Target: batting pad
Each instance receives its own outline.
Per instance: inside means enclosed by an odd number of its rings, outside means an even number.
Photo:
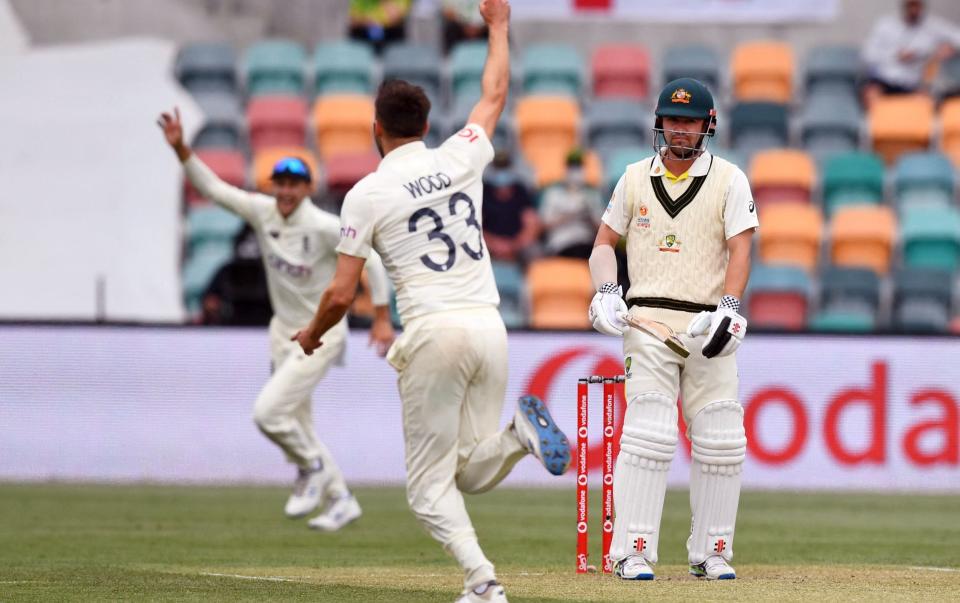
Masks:
[[[741,485],[741,473],[746,451],[746,439],[743,424],[743,409],[737,401],[729,400],[708,404],[694,417],[690,430],[692,449],[690,488],[690,498],[692,513],[691,533],[687,545],[690,564],[699,564],[709,556],[718,554],[728,561],[732,560],[734,532]]]
[[[630,402],[627,408],[614,477],[614,500],[615,516],[610,557],[615,562],[631,554],[640,553],[651,563],[656,563],[659,532],[669,467],[675,451],[678,437],[676,403],[660,392],[648,392],[639,395]]]

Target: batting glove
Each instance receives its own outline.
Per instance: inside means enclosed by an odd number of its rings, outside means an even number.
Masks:
[[[627,325],[617,314],[629,311],[622,297],[622,289],[617,284],[607,282],[601,285],[591,302],[589,309],[589,318],[595,330],[606,335],[621,336]]]
[[[740,304],[738,299],[729,295],[724,295],[721,299],[716,310],[712,312],[701,312],[691,320],[686,331],[689,335],[695,337],[706,334],[706,340],[702,347],[703,357],[710,358],[733,354],[739,347],[745,335],[747,328],[747,320],[738,313]]]

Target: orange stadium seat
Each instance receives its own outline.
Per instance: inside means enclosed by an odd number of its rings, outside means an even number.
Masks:
[[[314,187],[316,186],[319,162],[313,152],[301,146],[291,146],[287,147],[273,147],[259,151],[253,157],[254,171],[254,179],[257,189],[262,192],[269,193],[271,189],[270,177],[274,166],[282,157],[294,156],[303,160],[309,167],[313,176]]]
[[[566,176],[567,168],[565,158],[549,151],[542,158],[530,160],[535,170],[535,176],[538,187],[542,188],[562,181]],[[603,180],[603,171],[601,161],[598,155],[592,151],[586,151],[583,158],[583,166],[585,183],[595,188],[600,188]]]
[[[739,101],[767,101],[781,103],[788,103],[792,100],[794,68],[794,57],[792,47],[786,43],[774,41],[753,41],[740,44],[734,49],[731,61],[731,69],[734,87],[734,97]]]
[[[941,148],[951,159],[956,168],[960,170],[960,98],[955,97],[947,100],[943,103],[940,110],[941,138]]]
[[[897,225],[894,214],[889,207],[873,206],[847,206],[836,209],[830,229],[832,264],[839,266],[869,268],[881,275],[889,272],[892,257]]]
[[[921,94],[885,96],[877,99],[869,111],[868,122],[873,149],[890,165],[904,152],[927,150],[930,142],[934,125],[934,102],[929,96]]]
[[[286,96],[259,96],[251,98],[247,110],[250,145],[253,152],[273,146],[297,146],[305,144],[307,120],[307,104],[301,97]]]
[[[750,181],[755,200],[761,205],[774,202],[791,201],[810,202],[817,177],[815,164],[813,158],[803,151],[784,149],[774,149],[756,152],[750,164]]]
[[[794,265],[811,273],[816,267],[818,259],[823,228],[823,221],[820,209],[812,205],[800,204],[777,204],[761,209],[760,219],[763,226],[759,231],[759,258],[766,265]]]
[[[199,149],[195,151],[198,158],[204,162],[216,175],[229,184],[241,188],[246,185],[246,162],[243,154],[239,151],[231,149]],[[190,183],[185,178],[185,197],[187,202],[191,204],[203,201],[202,197]]]
[[[565,96],[529,96],[518,100],[515,113],[516,130],[520,146],[526,159],[536,171],[540,171],[541,166],[547,166],[558,161],[562,162],[570,150],[577,146],[580,117],[580,109],[575,99]]]
[[[316,146],[324,160],[338,154],[353,154],[366,152],[374,148],[371,128],[374,118],[373,98],[365,95],[348,94],[344,95],[330,94],[317,99],[314,105],[312,114],[316,135]]]
[[[587,261],[567,258],[544,258],[532,262],[529,266],[527,274],[527,283],[531,306],[531,314],[530,323],[533,328],[550,329],[587,329],[590,325],[587,313],[594,291]]]
[[[650,63],[648,51],[641,46],[630,44],[611,44],[598,47],[592,55],[593,93],[595,97],[607,97],[630,98],[641,100],[645,99],[649,90],[649,77]]]

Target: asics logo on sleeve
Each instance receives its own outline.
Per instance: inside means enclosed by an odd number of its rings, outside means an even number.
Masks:
[[[414,199],[426,194],[445,189],[452,184],[451,178],[443,172],[436,173],[438,174],[423,176],[402,185]]]

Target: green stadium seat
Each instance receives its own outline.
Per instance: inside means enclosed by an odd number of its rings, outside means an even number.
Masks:
[[[204,293],[218,270],[233,258],[233,246],[231,242],[219,241],[215,240],[202,242],[192,249],[183,269],[183,284],[184,298],[188,307],[192,309],[199,309],[199,303]]]
[[[941,207],[933,205],[921,205],[904,207],[901,231],[904,265],[913,268],[928,268],[941,269],[953,272],[960,266],[960,213],[955,207]]]
[[[947,156],[938,152],[918,152],[900,155],[894,169],[894,186],[896,202],[899,208],[916,204],[930,204],[949,205],[953,203],[955,186],[955,174],[953,165]]]
[[[814,93],[804,105],[800,119],[801,125],[800,138],[805,149],[821,161],[830,156],[844,152],[856,151],[860,144],[860,135],[862,128],[862,111],[856,98],[845,92],[836,92],[827,90]]]
[[[853,310],[822,310],[811,317],[808,326],[811,331],[834,333],[869,333],[876,329],[877,323],[876,315],[868,312]]]
[[[937,97],[942,99],[960,95],[960,55],[954,55],[941,62],[932,86],[934,93]]]
[[[952,286],[951,273],[945,270],[912,268],[904,270],[894,275],[893,326],[896,330],[918,332],[946,332],[949,328],[952,300]]]
[[[246,85],[248,94],[252,96],[267,94],[279,94],[302,95],[305,88],[304,66],[306,62],[306,53],[302,46],[290,40],[274,39],[259,42],[251,46],[247,51],[245,59]]]
[[[375,58],[371,47],[366,44],[349,40],[318,44],[313,55],[314,93],[320,95],[331,93],[351,93],[368,94],[373,91]]]
[[[762,329],[785,330],[802,330],[805,326],[812,286],[809,276],[799,267],[780,265],[772,266],[759,264],[752,269],[747,294],[746,314],[752,327]]]
[[[859,310],[874,315],[878,310],[880,305],[881,287],[880,277],[872,270],[864,268],[829,266],[820,273],[821,306],[822,310],[831,310],[850,311]]]
[[[383,55],[383,71],[384,79],[402,79],[422,87],[434,106],[438,108],[440,99],[440,67],[442,60],[437,50],[431,45],[401,42],[389,45]]]
[[[196,43],[184,46],[178,55],[175,69],[176,77],[186,89],[195,94],[199,92],[233,92],[237,89],[236,72],[236,53],[230,45],[223,43]]]
[[[451,98],[457,99],[463,95],[469,96],[474,104],[479,97],[480,84],[487,53],[487,43],[480,41],[465,41],[454,46],[450,55],[451,83]]]
[[[757,151],[773,148],[789,147],[788,117],[787,106],[782,104],[767,102],[742,102],[735,105],[730,112],[730,132],[731,146],[736,150],[748,156]]]
[[[215,243],[232,244],[232,240],[239,232],[243,226],[242,218],[221,207],[212,204],[204,206],[192,206],[187,215],[187,235],[189,246],[191,251],[208,243]]]
[[[606,193],[605,196],[609,197],[621,177],[624,173],[628,165],[649,157],[653,154],[650,146],[638,146],[636,147],[624,147],[610,153],[603,163],[604,173],[603,181]]]
[[[525,282],[523,273],[518,265],[513,263],[494,261],[492,264],[494,276],[501,299],[500,308],[501,315],[508,329],[527,327]]]
[[[627,99],[599,99],[591,103],[586,113],[586,134],[588,146],[605,158],[615,149],[626,147],[637,147],[649,143],[652,138],[651,124],[648,117],[649,111],[641,102]]]
[[[683,77],[690,77],[700,80],[712,91],[715,97],[719,96],[720,72],[720,60],[715,50],[705,45],[694,44],[675,46],[665,49],[662,61],[662,71],[664,83]]]
[[[884,165],[880,157],[872,153],[854,152],[832,156],[824,162],[822,186],[825,212],[828,216],[833,214],[839,207],[863,204],[879,204],[883,201],[884,181]]]
[[[522,55],[523,79],[523,89],[526,94],[542,94],[546,95],[565,94],[578,98],[583,90],[584,64],[582,57],[574,46],[565,44],[535,44],[527,47]]]
[[[806,56],[804,81],[808,98],[818,93],[827,91],[845,93],[856,99],[858,93],[857,85],[861,70],[860,59],[860,49],[855,46],[816,46]]]

